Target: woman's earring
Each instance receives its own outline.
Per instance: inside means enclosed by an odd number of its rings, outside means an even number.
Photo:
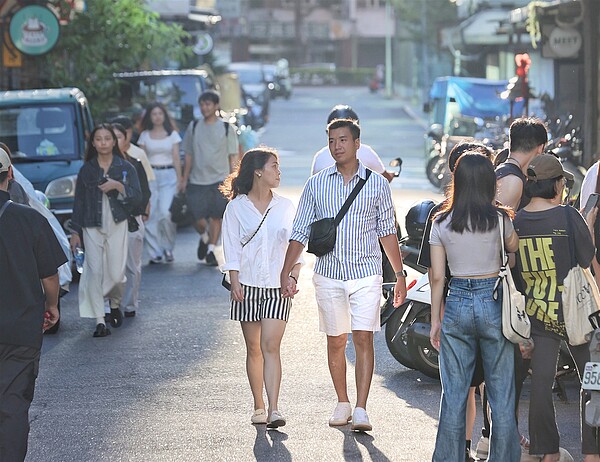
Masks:
[[[257,176],[260,178],[262,175],[263,174],[257,173]]]

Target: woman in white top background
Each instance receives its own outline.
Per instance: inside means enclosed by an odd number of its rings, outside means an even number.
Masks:
[[[172,222],[169,210],[174,196],[182,187],[182,174],[179,150],[181,138],[165,107],[161,103],[155,102],[148,106],[142,120],[142,126],[143,130],[138,140],[139,146],[143,148],[152,166],[156,180],[149,182],[151,191],[150,208],[152,212],[146,225],[145,240],[150,258],[150,263],[161,263],[164,255],[165,262],[172,262],[176,235],[176,225]]]
[[[222,270],[229,272],[231,283],[231,320],[240,321],[247,349],[246,368],[254,400],[254,412],[250,422],[274,428],[285,425],[285,419],[278,409],[278,401],[281,378],[280,346],[291,307],[291,298],[283,298],[280,289],[280,276],[296,209],[291,201],[276,194],[272,190],[280,185],[280,173],[277,152],[272,148],[260,147],[247,151],[238,167],[224,182],[220,189],[230,200],[224,215],[222,232],[225,263]],[[291,277],[297,281],[301,265],[300,261],[291,270]],[[263,382],[267,393],[269,407],[267,414],[263,397]]]

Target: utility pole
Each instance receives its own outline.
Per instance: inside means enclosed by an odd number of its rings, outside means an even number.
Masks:
[[[392,28],[389,23],[393,21],[392,10],[390,0],[386,0],[385,9],[385,21],[386,32],[385,39],[385,95],[388,99],[392,97],[392,40],[391,42],[392,34]]]

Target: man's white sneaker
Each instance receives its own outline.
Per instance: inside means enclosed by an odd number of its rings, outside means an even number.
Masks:
[[[342,426],[348,424],[352,417],[352,410],[350,402],[338,402],[332,416],[329,420],[329,426]]]
[[[363,432],[372,430],[372,425],[370,424],[368,416],[365,409],[356,406],[352,417],[352,421],[351,430],[355,431],[359,431]]]

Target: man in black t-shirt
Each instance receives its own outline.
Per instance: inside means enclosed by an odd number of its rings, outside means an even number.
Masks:
[[[510,207],[516,212],[525,206],[530,201],[524,194],[524,188],[528,166],[533,158],[543,153],[548,137],[547,131],[542,121],[536,118],[517,118],[511,125],[509,131],[509,139],[510,147],[508,159],[496,168],[497,188],[496,199],[504,205]]]
[[[33,396],[38,370],[43,331],[53,326],[59,319],[58,304],[59,283],[57,270],[67,259],[47,220],[34,209],[10,202],[8,192],[9,172],[12,168],[8,154],[0,147],[0,372],[0,461],[23,461],[26,455],[29,426],[28,412]]]

